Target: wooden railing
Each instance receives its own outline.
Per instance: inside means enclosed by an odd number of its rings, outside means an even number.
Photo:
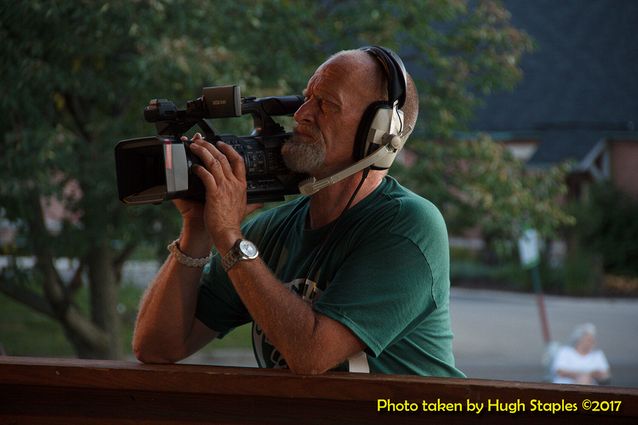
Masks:
[[[536,424],[540,423],[601,424],[638,423],[638,389],[584,386],[573,386],[467,379],[424,378],[404,376],[329,373],[317,376],[299,376],[286,371],[187,365],[143,365],[129,362],[0,357],[0,424],[210,424],[333,424],[494,423]],[[468,412],[468,403],[483,404],[482,413]],[[535,411],[537,407],[558,410],[554,413]],[[397,411],[416,407],[416,412]]]

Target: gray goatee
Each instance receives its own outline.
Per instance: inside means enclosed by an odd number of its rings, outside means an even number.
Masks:
[[[325,146],[322,142],[317,140],[310,142],[296,141],[294,137],[282,146],[282,156],[287,167],[293,171],[301,173],[311,173],[317,170],[323,165],[326,154]]]

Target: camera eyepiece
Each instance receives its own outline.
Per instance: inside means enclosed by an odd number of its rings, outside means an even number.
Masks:
[[[146,121],[152,123],[160,121],[167,121],[175,119],[177,116],[177,109],[176,105],[172,102],[166,99],[152,99],[147,107],[144,108],[144,116]]]

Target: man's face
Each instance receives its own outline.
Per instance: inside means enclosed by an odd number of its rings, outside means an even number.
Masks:
[[[344,54],[331,59],[318,68],[309,81],[304,93],[306,101],[293,116],[296,122],[293,138],[283,146],[282,153],[288,167],[295,171],[308,173],[318,178],[325,177],[351,164],[354,140],[359,123],[364,111],[371,102],[377,100],[370,83],[366,81],[365,66],[375,66],[368,58],[355,55]]]

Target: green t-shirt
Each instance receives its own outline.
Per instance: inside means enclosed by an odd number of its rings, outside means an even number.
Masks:
[[[386,177],[376,190],[342,215],[333,231],[330,224],[318,229],[308,229],[309,197],[300,197],[279,207],[263,213],[243,226],[243,234],[259,248],[261,257],[279,280],[300,296],[305,294],[315,311],[339,322],[351,330],[366,346],[365,355],[358,358],[358,370],[362,360],[371,373],[463,377],[454,365],[449,310],[449,252],[446,226],[440,213],[433,204],[404,188],[394,178]],[[252,320],[220,264],[220,259],[217,254],[204,271],[198,301],[196,317],[208,326],[224,335],[234,328]],[[258,364],[262,367],[286,367],[285,361],[270,343],[257,324],[253,324],[253,346]],[[336,370],[349,370],[353,363],[345,362]]]

